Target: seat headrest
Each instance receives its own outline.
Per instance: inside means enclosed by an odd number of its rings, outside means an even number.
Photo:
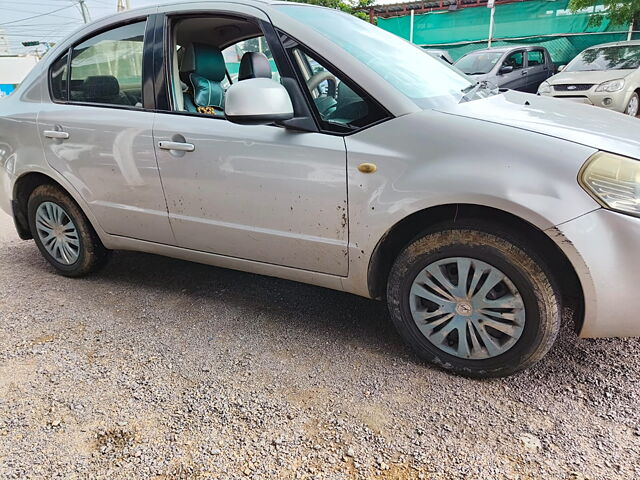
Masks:
[[[211,81],[220,82],[224,79],[226,73],[226,69],[222,52],[218,48],[204,44],[194,43],[189,45],[186,49],[179,68],[181,73],[195,73]]]
[[[272,73],[271,66],[267,58],[264,54],[257,52],[245,52],[242,57],[239,68],[238,81],[239,81],[251,78],[272,78]]]
[[[113,97],[119,95],[120,91],[119,83],[115,76],[104,75],[102,76],[90,76],[85,79],[82,85],[83,91],[86,98],[94,99],[108,99]]]

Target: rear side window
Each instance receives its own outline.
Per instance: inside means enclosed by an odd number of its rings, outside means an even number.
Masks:
[[[52,64],[50,71],[50,80],[51,96],[54,101],[67,101],[67,86],[68,74],[67,70],[68,54],[65,54]]]
[[[113,105],[142,108],[142,74],[145,22],[138,22],[104,32],[85,41],[73,48],[71,54],[69,93],[69,100],[73,102]],[[56,92],[52,77],[52,93]]]
[[[541,50],[533,50],[528,52],[528,65],[531,66],[541,65],[544,64],[544,52]]]

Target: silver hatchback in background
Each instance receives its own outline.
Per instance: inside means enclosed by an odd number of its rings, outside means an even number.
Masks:
[[[33,239],[44,257],[60,274],[76,278],[99,270],[114,249],[142,251],[299,281],[386,301],[399,335],[424,359],[460,374],[481,377],[507,375],[537,363],[553,345],[565,312],[572,313],[580,337],[640,335],[640,258],[640,148],[637,121],[611,112],[513,91],[501,92],[469,78],[421,49],[360,19],[334,10],[287,2],[239,1],[181,3],[130,11],[97,21],[58,43],[11,96],[0,101],[0,207],[12,215],[21,239]]]
[[[540,95],[549,96],[605,108],[635,117],[640,113],[640,41],[629,41],[597,45],[587,49],[582,52],[557,74],[540,85],[538,91]]]

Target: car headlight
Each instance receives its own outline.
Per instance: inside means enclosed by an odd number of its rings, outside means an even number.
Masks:
[[[549,83],[545,81],[539,86],[537,94],[547,94],[551,93],[551,87]]]
[[[617,79],[615,80],[608,81],[601,84],[596,88],[596,92],[616,92],[624,88],[625,83],[625,79]]]
[[[582,186],[602,205],[606,208],[640,217],[640,160],[633,159],[605,152],[598,152],[589,159],[580,172],[579,179]]]

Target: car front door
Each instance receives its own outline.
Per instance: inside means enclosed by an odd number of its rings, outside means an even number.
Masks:
[[[342,137],[318,132],[301,132],[274,125],[237,125],[199,105],[201,112],[187,111],[183,105],[198,99],[193,84],[194,96],[187,93],[184,101],[175,101],[179,97],[176,67],[180,70],[180,76],[189,83],[200,77],[184,73],[177,60],[168,59],[164,63],[169,72],[172,106],[156,115],[153,131],[154,141],[171,223],[178,246],[226,256],[342,276],[348,273],[347,185],[346,180],[346,148]],[[177,16],[168,23],[177,29],[164,37],[174,39],[165,51],[177,56],[182,49],[189,50],[189,44],[208,45],[197,49],[207,56],[201,62],[196,58],[194,65],[207,63],[210,68],[201,70],[210,80],[223,85],[234,79],[228,70],[237,70],[239,57],[232,54],[250,51],[264,52],[270,57],[269,46],[261,34],[231,51],[211,37],[193,37],[198,25],[205,25],[208,19],[222,31],[228,31],[223,16],[207,15],[185,24]],[[211,61],[227,58],[226,79],[221,79],[219,67],[211,67]],[[252,27],[233,18],[234,25],[246,38]],[[188,146],[183,150],[166,150],[166,141]]]
[[[541,49],[534,49],[526,52],[527,54],[527,58],[526,69],[527,73],[526,77],[528,81],[527,86],[527,92],[536,93],[540,84],[549,77],[549,65],[547,62],[547,55],[545,55],[545,51]]]
[[[154,114],[143,107],[143,51],[148,22],[145,17],[137,21],[117,26],[81,40],[54,62],[49,72],[51,102],[43,102],[38,119],[38,125],[48,163],[71,183],[88,204],[102,229],[111,234],[170,244],[173,239],[153,146],[152,127]]]
[[[498,81],[500,87],[510,89],[524,91],[527,87],[527,73],[525,69],[525,54],[524,50],[519,50],[508,53],[503,61],[499,70]],[[502,67],[508,67],[511,71],[504,71]]]

